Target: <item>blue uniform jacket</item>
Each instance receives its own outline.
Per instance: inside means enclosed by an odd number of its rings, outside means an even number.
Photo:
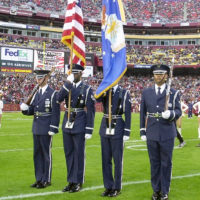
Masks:
[[[166,88],[161,95],[156,95],[155,87],[151,87],[153,88],[148,88],[143,91],[140,109],[140,135],[146,135],[148,139],[156,141],[164,141],[176,137],[177,131],[176,133],[175,120],[176,120],[180,117],[182,113],[181,109],[179,92],[173,89],[170,90],[170,96],[168,109],[170,110],[170,118],[168,119],[162,119],[161,114],[164,110],[166,95]],[[153,116],[153,115],[157,115],[158,116]]]
[[[113,96],[112,97],[112,115],[116,115],[116,110],[118,106],[118,103],[120,90],[124,90],[122,92],[122,98],[120,106],[120,115],[125,115],[125,120],[121,117],[117,119],[116,120],[115,132],[114,135],[106,135],[106,131],[107,127],[106,118],[108,118],[104,115],[104,116],[102,119],[100,130],[100,135],[103,137],[107,137],[115,139],[120,138],[121,138],[125,135],[128,136],[130,135],[131,121],[131,106],[130,95],[128,91],[124,89],[123,89],[118,86]],[[98,102],[102,102],[104,107],[104,114],[107,114],[108,115],[109,96],[109,92],[97,99]]]
[[[78,98],[83,87],[83,95],[80,102],[79,108],[85,109],[81,111],[76,113],[76,118],[75,116],[74,124],[72,129],[66,128],[65,126],[68,120],[68,114],[67,110],[66,110],[63,121],[62,128],[63,132],[67,133],[78,134],[92,134],[94,126],[95,108],[95,100],[93,95],[93,91],[91,87],[81,82],[77,88],[74,87],[71,83],[67,82],[65,82],[65,83],[61,89],[58,94],[58,102],[62,102],[62,101],[66,100],[66,108],[68,105],[68,98],[69,90],[71,90],[71,107],[72,107],[71,111],[75,108],[76,108]],[[73,114],[73,113],[71,112],[70,116],[71,119]]]
[[[60,117],[60,106],[61,105],[56,102],[56,93],[53,89],[48,86],[41,98],[39,100],[39,91],[35,94],[27,111],[23,111],[21,112],[25,115],[34,115],[32,130],[33,134],[38,135],[48,135],[48,131],[51,131],[55,133],[58,133]]]

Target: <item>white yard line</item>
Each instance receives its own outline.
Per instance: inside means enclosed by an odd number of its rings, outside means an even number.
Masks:
[[[0,153],[14,152],[21,151],[31,151],[34,149],[32,148],[28,148],[24,149],[5,149],[1,150],[0,148]],[[87,148],[100,147],[100,145],[87,145]],[[52,149],[63,149],[63,146],[59,147],[52,147]]]
[[[30,133],[24,134],[12,134],[6,133],[8,134],[5,133],[1,134],[0,132],[0,137],[4,137],[5,135],[5,137],[12,136],[30,136]]]
[[[59,194],[64,194],[63,192],[59,191],[54,191],[50,192],[37,193],[23,194],[11,196],[0,197],[0,200],[10,200],[15,199],[30,198],[40,196],[45,196]],[[133,185],[140,184],[148,183],[151,181],[149,180],[142,180],[138,181],[133,181],[122,183],[123,186],[129,185]],[[172,177],[172,179],[178,179],[189,178],[193,177],[200,176],[200,173],[195,173],[197,174],[188,174],[188,175]],[[104,188],[104,187],[105,186],[102,185],[98,186],[88,187],[81,190],[81,192],[87,191],[91,191]]]
[[[31,151],[34,149],[32,148],[27,148],[25,149],[10,149],[0,150],[0,153],[15,152],[18,151]],[[53,147],[53,149],[60,149],[64,147],[62,147]]]

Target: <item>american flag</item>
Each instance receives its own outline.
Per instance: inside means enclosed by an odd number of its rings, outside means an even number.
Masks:
[[[65,20],[63,28],[62,39],[61,41],[71,49],[71,44],[72,38],[74,35],[73,44],[73,59],[72,63],[74,64],[78,64],[84,67],[86,62],[85,59],[85,43],[84,32],[83,21],[83,17],[80,0],[68,0],[68,4],[66,9]]]

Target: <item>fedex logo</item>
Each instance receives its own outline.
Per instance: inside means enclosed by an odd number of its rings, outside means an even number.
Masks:
[[[21,50],[17,49],[19,50],[11,50],[8,48],[6,48],[5,51],[5,56],[9,56],[13,57],[11,56],[20,57],[27,57],[28,56],[26,51]]]

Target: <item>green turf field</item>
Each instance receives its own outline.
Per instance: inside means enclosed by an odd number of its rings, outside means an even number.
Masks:
[[[99,195],[104,191],[103,186],[101,166],[101,161],[100,140],[98,132],[102,115],[99,113],[96,114],[95,123],[95,127],[92,139],[87,141],[86,146],[86,164],[85,183],[81,192],[77,193],[62,193],[61,191],[66,184],[66,170],[61,131],[53,137],[53,148],[52,152],[53,156],[52,186],[44,189],[39,189],[31,188],[30,185],[35,182],[33,164],[33,143],[31,130],[32,122],[32,117],[24,116],[20,113],[3,113],[2,124],[0,131],[0,200],[13,199],[17,199],[58,200],[70,199],[71,200],[79,199],[83,200],[100,199],[104,199]],[[170,200],[200,200],[200,148],[194,146],[200,142],[197,139],[197,118],[188,119],[184,116],[182,126],[182,132],[187,145],[183,148],[175,148],[173,156],[173,177],[171,185],[171,190],[169,196]],[[122,194],[117,197],[117,199],[144,200],[150,200],[152,193],[150,182],[150,167],[145,142],[140,141],[139,132],[139,114],[133,114],[132,119],[131,139],[125,145],[124,158],[123,185]],[[179,144],[176,139],[176,146]],[[107,199],[108,197],[103,197]]]

